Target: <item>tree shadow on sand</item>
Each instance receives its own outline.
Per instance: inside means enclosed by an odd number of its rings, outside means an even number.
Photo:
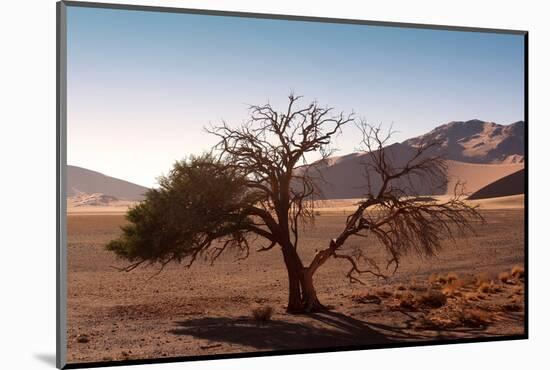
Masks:
[[[178,327],[169,332],[178,335],[186,335],[217,342],[223,342],[248,346],[263,350],[274,350],[339,347],[363,345],[382,344],[393,342],[388,337],[370,327],[364,322],[336,312],[326,312],[307,315],[311,320],[312,324],[294,322],[282,320],[275,320],[264,322],[255,321],[247,317],[230,318],[226,317],[209,317],[176,322]]]

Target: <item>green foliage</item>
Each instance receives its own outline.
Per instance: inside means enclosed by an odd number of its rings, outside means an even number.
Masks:
[[[246,210],[257,202],[257,196],[246,189],[246,179],[230,167],[218,162],[209,154],[177,162],[169,174],[159,179],[159,188],[149,190],[144,200],[129,210],[126,217],[130,224],[122,227],[122,236],[108,244],[106,248],[122,258],[138,264],[144,262],[153,263],[158,262],[164,264],[171,261],[180,262],[188,257],[193,261],[197,255],[216,245],[215,240],[230,241],[232,245],[246,244],[245,236],[252,221]]]

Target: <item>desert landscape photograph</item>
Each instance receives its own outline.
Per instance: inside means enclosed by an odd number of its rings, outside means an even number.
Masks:
[[[496,339],[520,339],[526,337],[526,129],[524,99],[524,36],[516,34],[246,17],[67,6],[67,112],[66,219],[67,293],[66,312],[67,364],[80,365],[138,360],[211,358],[217,356],[377,348]]]

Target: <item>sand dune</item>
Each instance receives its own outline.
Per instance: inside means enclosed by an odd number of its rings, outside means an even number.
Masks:
[[[524,203],[525,197],[522,193],[518,195],[508,196],[493,198],[470,200],[466,200],[467,203],[478,206],[483,209],[488,210],[513,209],[520,209],[524,208]],[[357,209],[357,204],[361,199],[344,199],[320,200],[315,202],[315,209],[318,215],[333,214],[349,214]],[[438,201],[443,202],[448,200],[452,197],[449,195],[433,196]]]
[[[412,182],[420,195],[441,195],[454,192],[455,184],[460,181],[464,184],[464,191],[469,194],[474,193],[484,187],[500,179],[524,168],[524,163],[482,164],[468,163],[451,160],[446,160],[449,185],[445,188],[441,188],[429,182],[416,177],[412,178]],[[366,174],[364,164],[370,160],[368,154],[352,154],[331,159],[328,165],[319,166],[318,170],[323,181],[317,181],[325,199],[341,199],[362,198],[368,191]],[[398,167],[403,164],[405,158],[410,158],[412,149],[401,144],[395,144],[386,149],[392,156],[394,165]],[[370,182],[373,192],[377,191],[381,185],[381,180],[377,174],[371,173]],[[405,182],[393,184],[396,186],[410,186]],[[312,175],[317,176],[315,171],[311,171]]]
[[[525,189],[525,171],[523,169],[507,176],[503,177],[492,183],[480,189],[470,196],[470,199],[479,199],[501,197],[519,194],[523,194]]]
[[[68,215],[121,215],[125,214],[128,208],[136,204],[136,202],[124,201],[118,201],[112,203],[107,206],[81,206],[75,207],[69,203],[68,210]],[[467,201],[474,205],[478,205],[483,209],[489,210],[510,209],[520,209],[524,208],[524,194],[508,196],[493,198],[470,200]],[[353,199],[342,199],[320,200],[315,202],[315,210],[319,215],[334,214],[348,214],[352,212],[357,208],[357,203],[361,200],[358,198]],[[450,195],[441,195],[433,197],[442,202],[449,199]]]
[[[500,179],[524,169],[524,163],[500,164],[480,164],[466,163],[454,161],[447,161],[448,169],[448,176],[449,180],[448,193],[452,193],[455,185],[458,181],[465,182],[465,192],[471,194],[475,193],[484,187]],[[504,194],[508,196],[513,194]],[[489,198],[493,196],[485,196]]]
[[[525,196],[523,193],[518,195],[506,196],[501,197],[473,200],[469,201],[473,204],[476,204],[480,206],[480,208],[489,210],[490,209],[494,210],[503,209],[523,209],[525,206]]]
[[[143,199],[143,195],[148,189],[142,186],[134,184],[130,182],[104,175],[100,173],[83,168],[69,165],[67,168],[67,196],[72,197],[84,194],[89,195],[97,193],[103,194],[107,196],[115,197],[121,200],[130,200],[135,201]]]
[[[339,199],[360,198],[369,192],[369,185],[372,193],[378,192],[382,184],[381,178],[374,171],[369,171],[370,177],[368,180],[367,175],[366,166],[372,162],[371,156],[367,153],[354,153],[343,156],[330,158],[327,164],[313,164],[308,170],[311,177],[318,178],[317,183],[325,199]],[[411,185],[421,194],[425,195],[446,193],[446,188],[442,188],[427,179],[412,175],[409,179],[403,179],[403,181],[394,181],[393,185],[405,188]],[[416,149],[406,145],[397,143],[384,148],[386,156],[395,168],[403,167],[407,161],[415,155]],[[306,171],[305,166],[297,170],[300,171]]]

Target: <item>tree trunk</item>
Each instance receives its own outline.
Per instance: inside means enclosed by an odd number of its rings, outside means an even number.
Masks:
[[[313,275],[316,269],[304,267],[297,253],[293,247],[283,247],[282,249],[286,268],[288,273],[289,289],[287,312],[292,313],[297,313],[312,312],[327,309],[319,302],[313,282]]]
[[[283,254],[286,268],[287,268],[289,286],[288,299],[287,312],[294,313],[302,312],[303,308],[301,286],[301,274],[303,267],[295,251],[287,248],[283,248]]]
[[[302,286],[302,298],[303,310],[306,312],[312,312],[326,309],[326,307],[321,304],[317,296],[316,291],[314,287],[313,280],[313,271],[307,268],[303,268],[301,284]]]

